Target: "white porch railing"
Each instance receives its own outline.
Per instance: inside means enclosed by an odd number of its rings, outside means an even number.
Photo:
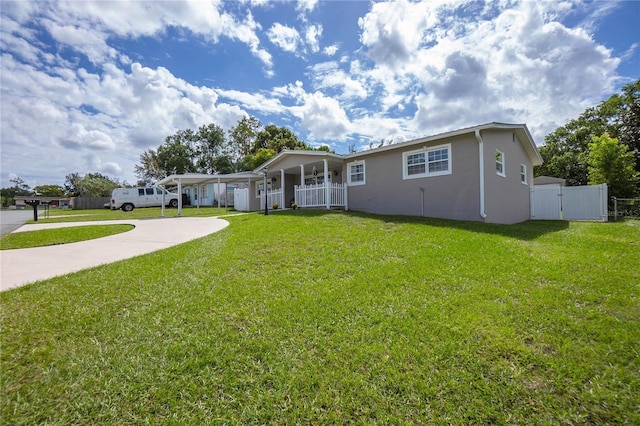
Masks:
[[[273,204],[277,203],[280,209],[281,208],[289,207],[284,205],[284,197],[282,189],[276,189],[274,190],[269,190],[267,193],[267,205],[270,210],[272,208]],[[260,196],[261,204],[261,209],[264,208],[265,202],[264,193]]]
[[[347,188],[346,184],[330,183],[328,189],[325,183],[321,184],[303,185],[296,185],[294,189],[295,191],[295,202],[298,207],[343,207],[347,208]],[[329,197],[327,201],[327,196]]]

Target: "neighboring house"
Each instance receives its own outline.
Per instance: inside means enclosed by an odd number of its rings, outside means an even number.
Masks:
[[[537,186],[547,185],[556,186],[566,186],[566,179],[546,176],[540,176],[535,178],[534,179],[534,185]]]
[[[341,155],[318,151],[283,151],[252,172],[229,175],[174,175],[159,181],[160,185],[181,184],[199,184],[207,182],[240,183],[245,187],[236,190],[236,209],[254,211],[277,204],[281,207],[289,207],[292,201],[301,207],[341,208],[371,213],[422,216],[509,224],[530,220],[530,186],[533,182],[533,166],[542,164],[542,159],[525,124],[488,123],[486,124],[346,155]]]
[[[24,208],[26,205],[26,201],[32,201],[37,200],[43,205],[47,204],[53,207],[69,208],[71,202],[71,198],[63,197],[34,196],[31,195],[27,196],[15,196],[14,198],[15,204],[17,208]]]

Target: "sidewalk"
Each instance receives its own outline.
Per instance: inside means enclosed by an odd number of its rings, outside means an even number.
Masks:
[[[37,224],[25,225],[13,232],[20,232],[65,227],[116,224],[130,224],[136,227],[131,231],[92,240],[53,246],[0,251],[0,291],[22,286],[32,282],[67,274],[88,268],[129,258],[163,249],[211,234],[225,228],[229,224],[226,220],[215,218],[175,217],[153,219]]]

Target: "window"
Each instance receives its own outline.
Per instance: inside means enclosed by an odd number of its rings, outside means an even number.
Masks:
[[[495,154],[496,160],[496,171],[497,175],[504,177],[505,177],[504,157],[504,153],[498,150],[497,149]]]
[[[403,153],[403,178],[407,179],[451,174],[451,165],[450,144],[427,148],[426,147],[419,151],[414,151]]]
[[[146,195],[154,195],[154,188],[147,188],[145,189],[146,191]]]
[[[144,196],[145,194],[145,189],[143,188],[138,188],[138,195],[140,196]]]
[[[352,186],[365,184],[365,165],[364,161],[357,161],[352,163],[347,164],[348,175],[347,178],[347,183]]]
[[[163,193],[162,189],[158,188],[156,188],[156,194],[158,195],[162,195]]]
[[[527,185],[527,169],[526,165],[522,164],[520,166],[520,173],[521,183],[525,185]]]

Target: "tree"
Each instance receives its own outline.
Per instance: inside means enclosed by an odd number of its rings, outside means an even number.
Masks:
[[[595,107],[586,109],[577,119],[572,120],[545,137],[545,144],[539,149],[545,163],[535,168],[535,176],[548,175],[566,179],[568,185],[583,185],[587,183],[588,177],[588,164],[589,144],[592,138],[606,133],[612,137],[617,138],[635,153],[635,168],[640,172],[640,107],[639,103],[640,95],[640,79],[636,82],[623,87],[621,94],[615,94]]]
[[[33,188],[34,191],[37,195],[49,197],[63,197],[65,193],[64,188],[59,185],[40,185]]]
[[[68,196],[97,197],[110,197],[112,190],[121,186],[120,182],[116,179],[113,179],[99,173],[90,173],[82,177],[77,173],[72,173],[66,176],[65,189]]]
[[[249,116],[243,118],[237,122],[237,124],[229,129],[228,133],[234,152],[238,154],[239,159],[244,157],[250,154],[257,135],[262,125],[260,121],[256,117]]]
[[[180,130],[173,135],[166,137],[164,143],[158,148],[157,152],[158,168],[163,171],[164,177],[173,174],[177,174],[192,173],[196,171],[194,160],[194,154],[192,149],[192,145],[194,137],[194,132],[189,129],[185,130]]]
[[[621,96],[619,121],[620,133],[620,142],[628,146],[630,152],[634,153],[635,167],[636,172],[640,172],[640,79],[633,84],[628,85],[623,88]]]
[[[13,187],[0,188],[0,195],[1,201],[3,205],[10,205],[14,203],[15,196],[24,196],[31,195],[32,192],[29,187],[23,179],[18,176],[16,176],[12,178],[11,177],[10,182],[15,183]]]
[[[262,131],[257,134],[251,152],[252,154],[256,154],[261,148],[274,150],[277,154],[278,153],[285,149],[296,150],[311,150],[311,148],[305,143],[299,140],[295,134],[292,131],[285,127],[278,127],[272,124],[265,127]]]
[[[140,155],[140,164],[136,164],[134,169],[135,175],[141,180],[138,182],[142,183],[142,186],[151,184],[165,177],[164,171],[160,168],[156,151],[152,149],[148,149]]]
[[[600,137],[594,137],[592,143],[589,144],[588,167],[588,184],[599,184],[606,183],[608,187],[608,192],[611,197],[626,198],[632,198],[637,192],[637,184],[640,179],[640,174],[634,170],[634,154],[630,152],[627,145],[619,143],[618,139],[609,137],[609,135],[605,134]]]
[[[255,155],[253,154],[249,154],[245,156],[243,162],[248,170],[252,170],[256,168],[273,157],[277,154],[275,150],[268,148],[260,148]]]
[[[232,157],[230,146],[225,138],[225,134],[223,130],[220,126],[214,124],[210,124],[206,126],[201,126],[191,140],[191,147],[197,172],[206,174],[225,173],[233,172]]]

